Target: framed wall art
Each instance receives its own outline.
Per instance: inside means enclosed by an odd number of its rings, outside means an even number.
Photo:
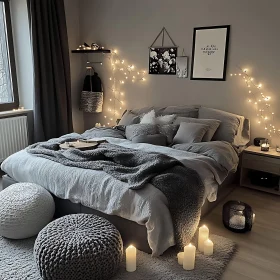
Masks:
[[[226,76],[227,60],[229,43],[230,27],[228,24],[223,26],[215,26],[194,28],[193,39],[192,61],[191,74],[191,80],[205,80],[224,81],[226,80]]]
[[[177,51],[177,47],[173,40],[165,28],[163,28],[158,35],[152,44],[149,49],[149,74],[166,75],[176,75],[176,63]],[[173,45],[173,46],[169,47],[165,47],[164,45],[165,33],[166,33],[170,40]],[[156,47],[154,46],[156,41],[157,41],[160,36],[162,36],[162,43],[160,47]]]

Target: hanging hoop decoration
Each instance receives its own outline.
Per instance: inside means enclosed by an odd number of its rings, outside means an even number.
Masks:
[[[176,75],[176,65],[177,49],[178,47],[173,40],[169,34],[165,27],[162,28],[162,29],[155,39],[152,44],[149,48],[149,74],[166,75]],[[169,38],[173,46],[165,47],[164,45],[165,37],[165,33]],[[162,37],[161,47],[155,47],[155,44],[157,40],[158,40],[161,35]]]
[[[182,54],[181,56],[177,56],[176,61],[176,67],[177,77],[180,78],[187,78],[188,76],[188,64],[189,58],[190,57],[186,56],[184,49],[183,48]]]

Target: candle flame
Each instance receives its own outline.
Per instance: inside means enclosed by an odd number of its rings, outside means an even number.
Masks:
[[[192,245],[190,242],[188,246],[191,247]]]

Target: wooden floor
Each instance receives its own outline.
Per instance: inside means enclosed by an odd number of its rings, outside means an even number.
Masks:
[[[210,229],[210,233],[217,234],[234,240],[239,246],[238,252],[227,268],[223,276],[222,280],[280,280],[280,196],[272,195],[257,191],[244,188],[236,187],[233,192],[220,203],[203,221]],[[256,219],[252,231],[245,234],[237,234],[225,229],[222,223],[222,207],[225,202],[232,199],[235,200],[240,200],[251,205],[256,215]],[[2,187],[0,176],[0,188]]]
[[[240,187],[236,187],[233,192],[222,201],[202,222],[210,228],[210,232],[229,238],[237,242],[239,248],[236,255],[227,268],[223,276],[222,280],[280,280],[280,196],[265,193]],[[249,204],[253,209],[256,215],[256,219],[251,232],[243,234],[234,233],[223,227],[222,220],[222,207],[225,202],[232,199],[235,200],[240,200]]]

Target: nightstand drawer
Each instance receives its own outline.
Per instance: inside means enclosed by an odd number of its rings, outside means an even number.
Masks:
[[[280,160],[278,159],[265,156],[249,154],[244,152],[242,162],[243,167],[250,169],[262,171],[278,175],[280,175]]]

